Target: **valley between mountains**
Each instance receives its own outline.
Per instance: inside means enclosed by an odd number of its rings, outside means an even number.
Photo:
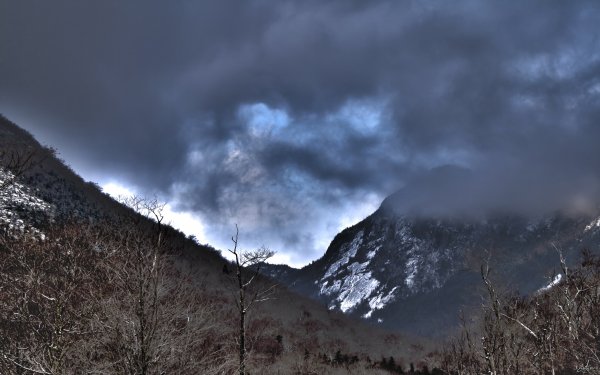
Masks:
[[[377,211],[336,235],[323,257],[300,269],[266,263],[256,263],[241,272],[259,273],[251,287],[258,291],[269,290],[268,298],[249,309],[244,323],[245,365],[251,374],[376,374],[399,373],[444,374],[495,374],[597,373],[600,356],[600,262],[597,256],[600,239],[600,220],[597,215],[559,212],[535,216],[499,212],[481,217],[430,216],[399,209],[415,190],[423,190],[440,173],[462,175],[464,170],[445,167],[434,170],[416,186],[406,187],[384,200]],[[0,121],[1,170],[0,201],[1,252],[0,283],[0,374],[32,374],[127,373],[135,374],[231,374],[239,372],[240,332],[235,279],[236,265],[211,246],[202,244],[161,222],[159,203],[145,200],[117,202],[67,167],[52,149],[40,145],[32,136],[4,117]]]

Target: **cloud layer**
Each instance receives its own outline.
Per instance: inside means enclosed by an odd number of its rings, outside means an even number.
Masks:
[[[368,213],[381,199],[429,170],[446,164],[470,168],[474,177],[463,180],[456,189],[469,199],[446,199],[446,189],[427,189],[434,206],[450,212],[474,205],[543,211],[577,205],[587,207],[596,205],[600,187],[600,35],[600,7],[593,1],[548,2],[414,1],[308,1],[130,2],[108,1],[86,3],[71,1],[0,3],[0,111],[58,149],[76,170],[101,181],[115,180],[148,193],[157,193],[178,209],[201,217],[208,240],[224,247],[235,222],[239,223],[249,247],[263,243],[284,254],[283,259],[296,264],[318,257],[335,231]]]

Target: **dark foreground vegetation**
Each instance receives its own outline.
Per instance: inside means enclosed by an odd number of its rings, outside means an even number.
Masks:
[[[163,226],[160,206],[151,201],[135,200],[130,202],[141,215],[123,215],[110,221],[81,222],[46,226],[42,232],[15,232],[5,228],[0,235],[0,374],[234,374],[240,372],[239,355],[240,350],[239,313],[235,306],[235,283],[232,294],[225,293],[231,285],[207,287],[207,275],[199,274],[191,258],[182,256],[181,250],[190,240]],[[245,340],[248,352],[244,373],[255,374],[473,374],[600,374],[600,258],[583,251],[581,263],[570,268],[561,256],[561,281],[531,297],[523,297],[499,289],[491,280],[489,267],[482,267],[482,278],[488,298],[477,321],[465,318],[462,334],[427,360],[414,363],[391,356],[372,356],[335,347],[335,341],[324,347],[315,336],[331,328],[311,319],[311,312],[305,311],[290,332],[267,313],[259,314],[248,321]],[[225,264],[222,270],[223,277],[234,274],[235,264]],[[257,287],[261,290],[269,286],[267,280],[258,280]]]
[[[465,319],[461,336],[445,348],[440,359],[444,373],[460,375],[492,374],[496,375],[529,374],[600,374],[600,258],[587,251],[583,252],[580,264],[569,268],[559,250],[561,273],[549,287],[530,297],[522,297],[510,292],[500,292],[490,278],[490,269],[484,265],[481,271],[487,295],[487,301],[483,307],[480,320],[475,324],[468,324]]]
[[[85,374],[108,374],[192,373],[194,369],[206,369],[205,373],[220,372],[228,365],[224,352],[220,315],[211,299],[199,285],[195,285],[187,270],[169,255],[161,232],[140,229],[133,218],[116,224],[70,224],[45,229],[45,237],[4,234],[0,242],[0,374]]]
[[[173,245],[182,243],[160,227],[160,220],[146,221],[132,214],[116,222],[76,223],[44,227],[44,234],[3,232],[0,238],[0,374],[239,374],[239,319],[233,299],[222,289],[205,287],[206,275],[195,273],[192,261],[186,260]],[[374,359],[356,352],[335,349],[335,342],[325,347],[319,345],[318,335],[336,327],[327,327],[312,319],[310,312],[304,311],[302,317],[291,330],[283,330],[280,323],[264,314],[255,316],[247,323],[246,344],[249,352],[246,367],[249,374],[400,373],[413,369],[415,373],[430,373],[422,363],[417,366],[387,357]],[[139,200],[147,215],[154,215],[156,207]],[[344,343],[338,342],[337,347],[344,347]]]

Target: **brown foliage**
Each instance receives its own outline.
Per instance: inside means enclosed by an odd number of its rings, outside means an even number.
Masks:
[[[217,318],[219,306],[208,302],[191,280],[200,280],[190,270],[175,263],[171,250],[164,245],[160,229],[143,226],[138,218],[134,216],[115,222],[90,225],[79,223],[47,229],[44,238],[1,236],[0,251],[0,374],[36,373],[41,374],[101,373],[153,374],[168,373],[225,373],[227,368],[226,330]]]
[[[488,301],[483,307],[481,320],[475,330],[465,323],[462,334],[446,347],[440,358],[441,366],[447,374],[478,374],[485,373],[497,375],[528,374],[600,374],[600,258],[584,250],[580,265],[573,268],[568,267],[559,250],[562,273],[561,281],[551,288],[540,291],[537,295],[527,298],[515,296],[507,293],[500,294],[489,278],[489,268],[482,267],[482,277],[488,293]]]

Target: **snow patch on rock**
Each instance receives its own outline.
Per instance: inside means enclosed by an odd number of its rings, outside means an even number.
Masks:
[[[406,264],[405,270],[406,274],[405,283],[407,287],[411,288],[413,287],[415,283],[415,279],[418,271],[418,260],[420,260],[416,257],[410,257]]]
[[[360,231],[355,237],[353,241],[349,245],[347,244],[344,245],[341,250],[341,257],[329,267],[322,278],[323,280],[334,275],[339,271],[340,267],[348,263],[351,258],[355,257],[358,249],[362,242],[363,235],[363,231]]]
[[[379,250],[380,250],[382,246],[380,245],[378,245],[372,250],[367,253],[367,258],[368,260],[372,260],[375,256],[378,251]]]
[[[394,287],[387,295],[383,292],[381,292],[374,297],[369,301],[369,305],[370,309],[367,313],[362,316],[365,318],[370,318],[375,310],[383,309],[389,302],[395,299],[394,291],[399,287]]]
[[[345,313],[352,309],[369,297],[372,293],[379,285],[379,281],[375,279],[371,278],[371,272],[365,272],[367,273],[352,274],[344,280],[344,284],[337,298],[340,303],[340,310]]]
[[[591,222],[590,224],[585,227],[584,232],[586,232],[594,228],[595,226],[596,228],[600,227],[600,217]]]
[[[322,285],[320,289],[320,294],[330,295],[334,293],[339,292],[341,285],[341,281],[339,280],[335,280],[332,284],[331,286],[328,286],[329,282],[325,281]]]
[[[340,310],[345,313],[353,309],[364,301],[368,299],[381,283],[378,280],[372,277],[372,272],[366,270],[369,261],[361,263],[355,262],[349,265],[345,270],[348,274],[342,278],[332,281],[330,286],[330,281],[324,281],[320,289],[320,294],[329,296],[336,295],[329,307],[335,306],[339,305]],[[356,250],[346,251],[346,255],[352,251],[356,254]]]

